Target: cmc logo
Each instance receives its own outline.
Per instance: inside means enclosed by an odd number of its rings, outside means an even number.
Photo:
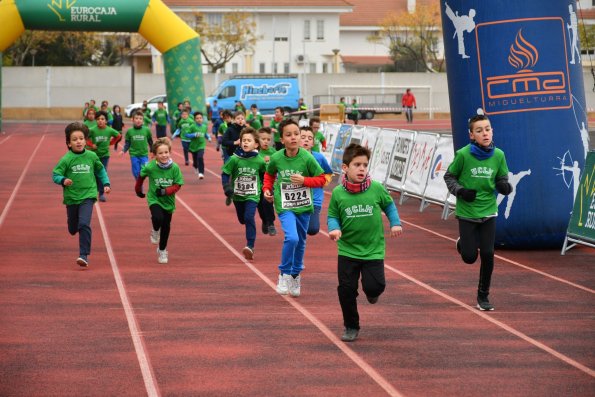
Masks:
[[[527,111],[550,110],[571,107],[571,96],[568,75],[563,19],[559,18],[538,18],[485,23],[477,26],[476,33],[483,106],[485,114],[498,114]],[[501,37],[503,40],[493,40],[492,37]]]
[[[431,179],[435,179],[439,177],[441,172],[445,172],[443,161],[442,154],[438,154],[430,171],[430,173]]]

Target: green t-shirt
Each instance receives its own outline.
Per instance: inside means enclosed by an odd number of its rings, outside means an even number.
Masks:
[[[163,109],[158,109],[153,113],[153,117],[158,125],[161,126],[167,126],[168,115],[167,110]]]
[[[98,126],[94,126],[96,127],[90,128],[89,139],[98,147],[95,149],[90,149],[97,153],[98,158],[106,157],[110,157],[110,152],[109,147],[111,138],[119,136],[120,134],[118,131],[108,126],[101,130]]]
[[[362,193],[348,193],[341,184],[333,189],[328,209],[328,216],[339,220],[341,227],[341,237],[338,241],[338,254],[357,259],[383,259],[385,255],[385,244],[382,214],[383,210],[394,201],[382,184],[376,181],[371,181],[370,187]]]
[[[225,133],[228,127],[228,126],[226,122],[222,122],[219,126],[217,133],[217,136],[221,136],[222,137]]]
[[[313,144],[312,151],[316,152],[320,152],[321,146],[321,142],[325,141],[325,137],[323,133],[319,131],[317,131],[314,136],[314,142]]]
[[[263,159],[267,156],[269,157],[269,161],[270,161],[270,157],[275,153],[276,153],[276,149],[272,146],[271,146],[267,149],[259,149],[259,156],[263,158]],[[265,159],[265,163],[267,163],[268,165],[268,163]]]
[[[264,121],[263,116],[259,113],[258,112],[256,116],[252,113],[250,113],[246,119],[247,124],[248,124],[253,128],[257,130],[263,127],[264,125]]]
[[[223,173],[230,175],[234,192],[233,201],[249,201],[260,202],[260,193],[262,189],[262,177],[266,168],[263,158],[259,156],[255,156],[247,158],[240,157],[234,154],[229,159],[222,168]]]
[[[175,202],[175,195],[156,196],[156,190],[169,187],[175,184],[182,186],[184,182],[182,173],[179,167],[176,163],[172,163],[170,167],[165,169],[160,167],[156,164],[156,160],[152,160],[142,168],[140,174],[141,177],[148,177],[149,181],[149,187],[147,195],[148,206],[156,204],[163,208],[166,212],[173,213],[176,207]]]
[[[72,185],[63,187],[63,203],[67,205],[79,204],[86,199],[91,199],[96,200],[97,196],[97,191],[96,176],[99,177],[103,184],[109,184],[109,179],[101,162],[96,154],[90,150],[85,150],[81,153],[75,153],[69,150],[59,161],[53,170],[54,181],[59,184],[62,178],[72,179]]]
[[[468,189],[474,189],[477,193],[474,202],[468,202],[462,199],[457,199],[456,209],[455,213],[457,217],[472,219],[477,219],[497,215],[497,207],[495,185],[496,178],[507,176],[509,171],[507,165],[504,152],[496,147],[493,154],[489,159],[480,160],[474,157],[470,152],[471,145],[470,144],[458,150],[452,163],[448,166],[448,171],[456,177],[460,185]]]
[[[199,125],[195,123],[198,130],[195,137],[191,138],[190,142],[189,151],[192,152],[196,152],[200,150],[205,149],[206,145],[206,140],[205,136],[208,132],[207,124],[203,124]]]
[[[152,122],[151,114],[151,110],[148,108],[143,112],[144,116],[143,121],[144,119],[144,125],[150,127]]]
[[[313,212],[313,197],[311,188],[300,185],[295,185],[291,183],[290,178],[291,174],[299,174],[306,177],[318,176],[325,173],[318,163],[308,151],[300,148],[295,157],[287,157],[285,154],[286,150],[281,150],[273,154],[267,166],[267,174],[276,175],[274,187],[274,202],[277,213],[281,213],[289,210],[297,214],[309,212]]]
[[[274,120],[276,119],[271,119],[270,124],[269,122],[269,127],[276,130],[276,132],[274,132],[274,142],[276,143],[281,141],[281,133],[279,130],[279,124],[280,124],[282,120],[278,121]]]
[[[192,139],[186,136],[189,134],[195,133],[199,131],[198,127],[194,121],[194,120],[190,118],[185,118],[187,119],[180,119],[178,126],[180,130],[180,138],[182,141],[191,142]]]
[[[143,125],[139,128],[133,127],[129,128],[126,133],[125,141],[130,143],[129,152],[130,156],[141,157],[148,156],[149,150],[148,143],[149,145],[149,140],[152,140],[152,135],[151,130],[147,127]]]
[[[96,120],[84,120],[83,123],[90,129],[97,126],[97,124]]]

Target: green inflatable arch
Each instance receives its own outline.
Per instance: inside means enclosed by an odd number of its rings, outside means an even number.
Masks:
[[[204,87],[201,64],[200,41],[198,34],[176,15],[160,0],[0,0],[0,54],[14,42],[25,30],[86,31],[138,32],[163,54],[167,96],[169,104],[190,100],[194,109],[205,110]],[[0,103],[0,130],[2,120]],[[174,111],[174,106],[170,106],[170,111]]]

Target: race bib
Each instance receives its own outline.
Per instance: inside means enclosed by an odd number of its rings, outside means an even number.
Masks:
[[[256,175],[244,175],[242,176],[238,176],[235,181],[234,188],[234,194],[240,196],[252,196],[258,194],[257,187],[257,179]]]
[[[302,185],[297,185],[290,183],[282,183],[280,184],[281,188],[281,205],[283,209],[293,209],[301,207],[306,207],[311,206],[312,202],[311,193],[311,189]]]

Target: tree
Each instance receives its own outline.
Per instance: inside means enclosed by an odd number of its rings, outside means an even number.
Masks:
[[[196,14],[198,23],[195,29],[200,36],[201,40],[201,52],[205,63],[209,66],[210,72],[215,72],[220,69],[223,69],[228,62],[237,54],[243,51],[249,52],[253,50],[259,37],[255,34],[256,30],[256,24],[247,13],[235,12],[231,13],[224,13],[219,23],[211,24],[207,24],[201,14]]]
[[[380,23],[381,30],[378,34],[368,37],[369,42],[385,43],[389,49],[390,55],[394,61],[398,71],[415,71],[442,72],[444,68],[444,59],[440,58],[439,43],[441,21],[439,4],[436,2],[416,6],[415,12],[411,14],[405,11],[399,13],[393,12],[388,14]]]
[[[4,64],[8,66],[20,66],[31,65],[31,50],[34,50],[40,53],[42,48],[56,39],[57,32],[41,31],[35,31],[27,30],[4,52]]]

